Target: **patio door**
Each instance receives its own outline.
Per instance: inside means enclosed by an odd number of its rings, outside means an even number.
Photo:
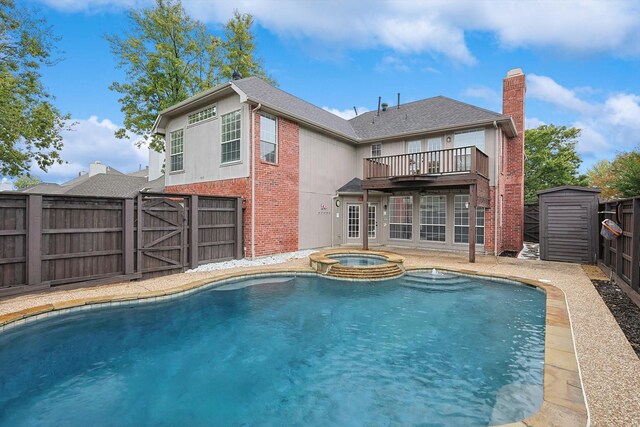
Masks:
[[[410,154],[409,159],[409,172],[412,174],[420,173],[421,168],[420,161],[421,144],[421,140],[416,140],[412,141],[407,141],[407,154]]]
[[[378,214],[379,208],[378,210],[379,203],[368,203],[368,239],[371,241],[376,241],[378,234]]]

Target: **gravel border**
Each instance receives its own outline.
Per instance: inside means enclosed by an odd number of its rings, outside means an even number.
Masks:
[[[611,312],[639,358],[640,358],[640,309],[619,286],[612,282],[607,280],[591,280],[594,286]]]

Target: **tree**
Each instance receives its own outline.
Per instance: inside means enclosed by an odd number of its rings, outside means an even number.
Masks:
[[[61,132],[71,127],[67,121],[71,116],[62,114],[52,103],[54,97],[46,91],[42,83],[40,71],[42,67],[54,65],[57,61],[53,58],[54,44],[57,40],[43,19],[32,18],[30,13],[16,7],[13,0],[0,0],[0,175],[17,176],[29,171],[34,161],[44,172],[55,163],[63,163],[59,153],[63,145]]]
[[[40,178],[32,176],[26,174],[20,176],[14,181],[13,185],[17,190],[21,191],[39,184],[42,182]]]
[[[150,131],[159,112],[189,97],[219,84],[225,79],[231,79],[233,72],[224,71],[232,64],[245,67],[238,70],[245,77],[252,75],[266,76],[259,62],[250,60],[254,46],[250,29],[253,21],[250,15],[236,15],[225,28],[226,42],[208,32],[205,25],[189,16],[179,0],[155,0],[155,5],[147,9],[129,11],[129,18],[131,30],[126,36],[112,35],[106,36],[113,54],[117,57],[119,67],[125,70],[125,81],[113,83],[109,88],[120,94],[121,111],[125,114],[124,127],[115,133],[118,138],[127,138],[129,133],[143,136],[138,145],[148,143],[150,148],[163,151],[163,140],[150,136]]]
[[[232,79],[235,71],[243,77],[257,76],[274,85],[276,84],[275,80],[268,76],[264,70],[261,59],[255,57],[255,45],[254,36],[251,31],[254,23],[253,16],[249,14],[243,14],[235,10],[234,15],[226,24],[224,30],[225,40],[222,45],[224,52],[224,58],[221,72],[223,77],[227,79]]]
[[[600,197],[604,199],[609,199],[618,197],[618,193],[611,185],[613,177],[612,163],[607,160],[600,160],[593,165],[587,172],[588,181],[589,185],[599,188],[601,190]]]
[[[545,189],[565,185],[587,185],[587,176],[578,174],[578,169],[582,162],[575,149],[581,130],[577,128],[568,128],[564,126],[542,125],[537,128],[526,130],[525,135],[525,203],[537,203],[537,191]]]
[[[613,178],[611,185],[616,192],[622,197],[634,197],[640,195],[640,152],[635,151],[634,151],[617,156],[612,165]]]
[[[117,35],[106,36],[112,52],[117,58],[119,67],[125,70],[126,77],[125,82],[114,82],[109,88],[121,94],[121,111],[125,114],[124,127],[116,132],[118,138],[127,138],[127,131],[143,136],[141,143],[149,143],[151,148],[162,151],[162,141],[152,138],[149,132],[159,112],[197,93],[214,86],[220,82],[220,39],[208,33],[204,24],[188,16],[179,0],[156,0],[155,5],[147,9],[129,11],[131,30],[124,38]]]

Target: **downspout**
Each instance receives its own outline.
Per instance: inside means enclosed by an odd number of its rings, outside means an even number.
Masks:
[[[250,125],[251,133],[251,205],[251,260],[253,261],[255,258],[255,212],[256,208],[255,203],[255,112],[261,109],[262,105],[260,102],[251,112],[251,127]]]
[[[499,211],[499,178],[501,173],[502,167],[502,162],[505,160],[500,157],[500,145],[498,141],[499,128],[496,121],[494,121],[493,124],[495,131],[494,140],[496,157],[494,163],[496,167],[495,174],[494,209],[494,256],[498,256],[497,249],[498,251],[498,224],[499,226],[498,216],[502,214]]]

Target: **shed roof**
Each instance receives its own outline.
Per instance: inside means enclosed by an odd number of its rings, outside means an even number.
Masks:
[[[588,187],[576,186],[567,185],[541,190],[537,192],[538,195],[570,190],[573,191],[586,192],[599,193],[602,191],[598,188],[594,187]]]

